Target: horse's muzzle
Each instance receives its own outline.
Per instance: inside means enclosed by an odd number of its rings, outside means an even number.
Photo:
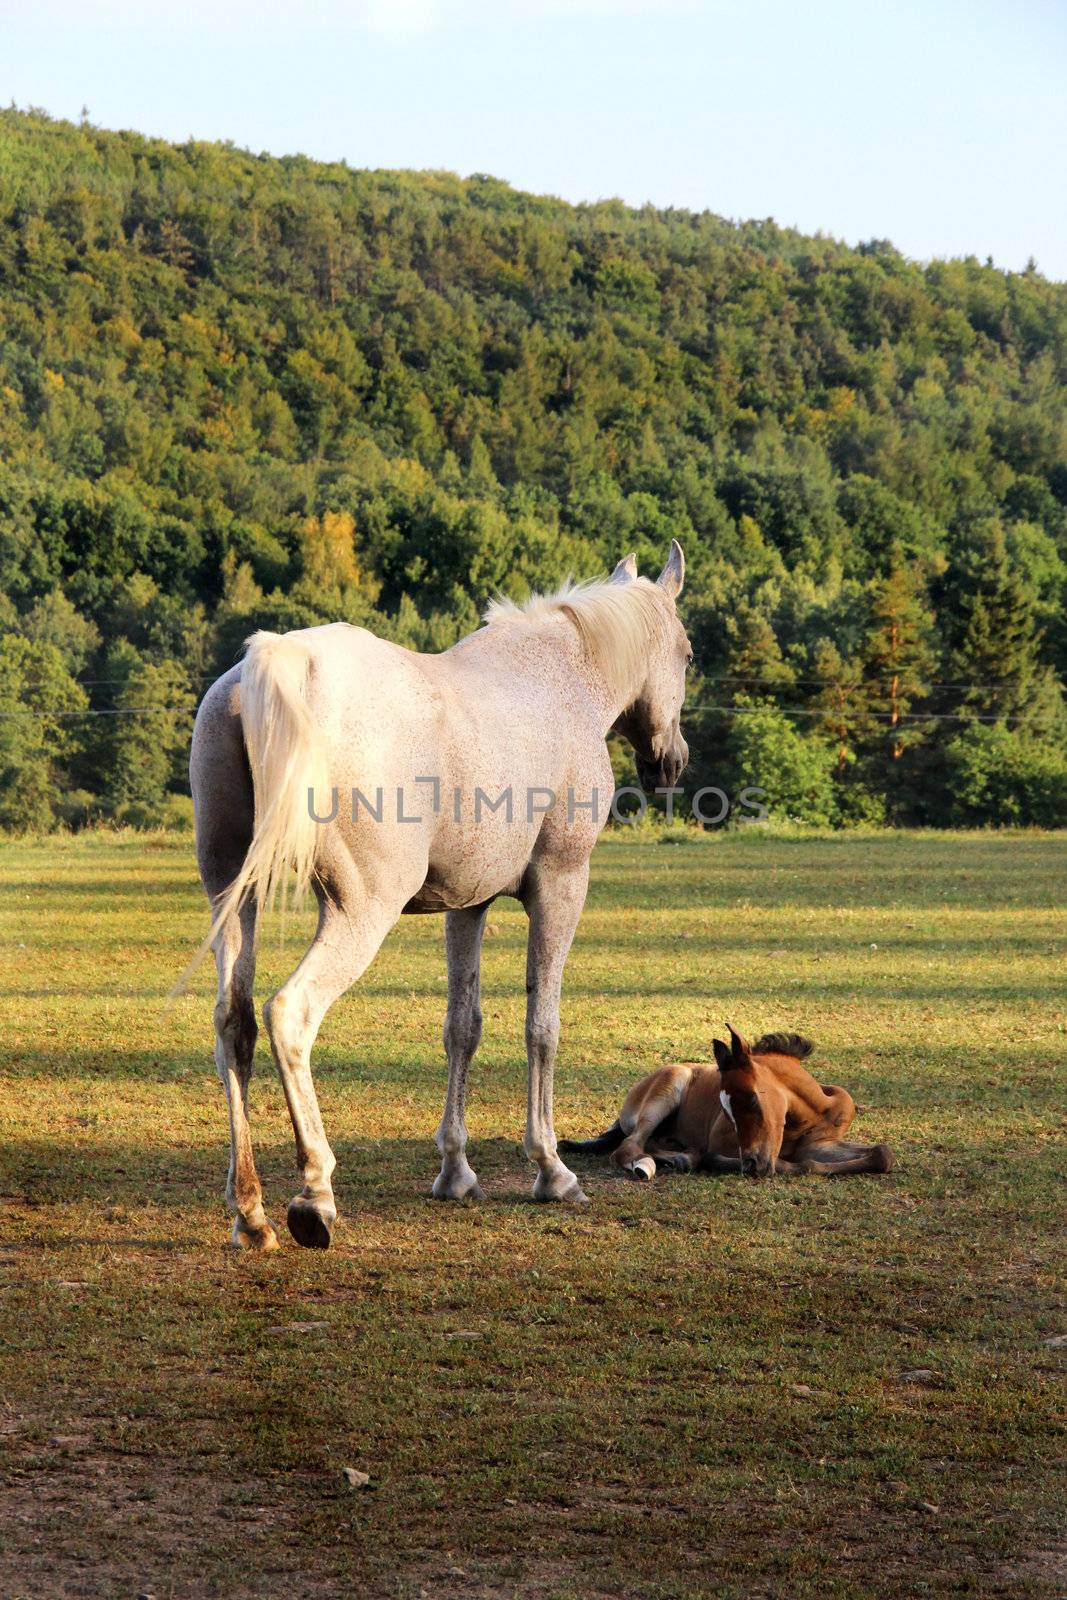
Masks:
[[[636,766],[641,787],[649,794],[658,789],[674,788],[689,762],[689,751],[685,740],[679,735],[658,759],[648,759],[635,752]]]
[[[774,1161],[765,1154],[761,1153],[742,1155],[741,1162],[741,1171],[744,1176],[757,1180],[764,1180],[772,1176],[774,1172]]]

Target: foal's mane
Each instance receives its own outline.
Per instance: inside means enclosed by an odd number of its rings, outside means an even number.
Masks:
[[[490,625],[517,623],[532,627],[562,615],[574,625],[587,653],[612,684],[623,691],[633,683],[654,639],[666,631],[671,604],[661,587],[647,578],[639,577],[624,583],[604,579],[567,582],[554,593],[535,594],[521,604],[502,597],[491,600],[483,619]]]
[[[814,1046],[812,1042],[802,1036],[792,1033],[779,1032],[764,1034],[751,1048],[752,1055],[774,1054],[786,1056],[801,1061],[805,1059],[812,1053]]]

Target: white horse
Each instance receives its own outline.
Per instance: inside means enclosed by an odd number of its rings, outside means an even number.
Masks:
[[[616,728],[633,743],[644,785],[674,786],[689,758],[679,721],[691,649],[674,607],[684,579],[684,556],[676,540],[658,582],[639,577],[634,555],[620,562],[610,579],[535,598],[522,607],[495,601],[484,627],[439,656],[414,653],[344,623],[251,638],[244,660],[211,686],[198,712],[190,757],[199,869],[215,914],[210,935],[218,970],[215,1061],[228,1098],[232,1149],[227,1190],[236,1246],[269,1251],[279,1243],[264,1210],[249,1131],[247,1093],[257,1030],[252,997],[258,915],[294,868],[298,887],[311,886],[319,903],[318,931],[299,965],[264,1008],[264,1020],[293,1123],[303,1188],[288,1206],[288,1229],[302,1245],[327,1248],[337,1213],[330,1179],[336,1162],[324,1132],[310,1069],[310,1051],[326,1011],[363,973],[402,912],[446,912],[448,1089],[436,1140],[443,1162],[432,1193],[452,1201],[480,1195],[465,1154],[464,1080],[481,1037],[480,948],[488,907],[498,894],[518,897],[529,915],[526,1039],[530,1077],[524,1149],[539,1168],[533,1191],[536,1200],[584,1201],[577,1179],[559,1158],[553,1124],[553,1083],[562,971],[585,899],[591,850],[608,816],[614,785],[604,737]]]

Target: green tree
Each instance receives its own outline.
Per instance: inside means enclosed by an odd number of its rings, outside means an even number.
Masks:
[[[948,660],[950,681],[959,685],[958,707],[979,717],[1004,717],[1033,711],[1039,692],[1049,686],[1040,653],[1041,638],[1035,621],[1033,596],[1009,556],[1002,527],[995,519],[972,529],[948,576],[945,609],[950,616],[951,644]]]
[[[81,673],[101,640],[100,631],[93,622],[82,616],[60,589],[53,589],[39,599],[21,621],[21,632],[33,643],[54,645],[72,676]]]
[[[722,678],[730,694],[737,692],[756,698],[769,697],[779,691],[789,689],[795,682],[795,671],[785,660],[771,620],[755,603],[742,599],[722,617],[724,654]]]
[[[155,825],[163,818],[166,793],[179,785],[187,754],[195,702],[183,667],[175,661],[150,661],[141,656],[132,645],[122,642],[108,654],[108,677],[121,680],[113,699],[113,714],[101,720],[107,724],[97,743],[96,754],[103,760],[103,799],[112,816],[141,825]]]
[[[49,642],[33,642],[10,632],[0,638],[0,826],[15,829],[46,829],[53,826],[61,814],[63,798],[69,786],[67,764],[79,746],[81,718],[88,702],[84,690],[71,678],[59,650]]]

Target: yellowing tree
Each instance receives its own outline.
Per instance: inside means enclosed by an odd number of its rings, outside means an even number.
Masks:
[[[355,525],[350,513],[326,511],[321,517],[311,515],[302,525],[300,536],[305,580],[316,590],[331,591],[359,587],[360,571],[354,547]]]

